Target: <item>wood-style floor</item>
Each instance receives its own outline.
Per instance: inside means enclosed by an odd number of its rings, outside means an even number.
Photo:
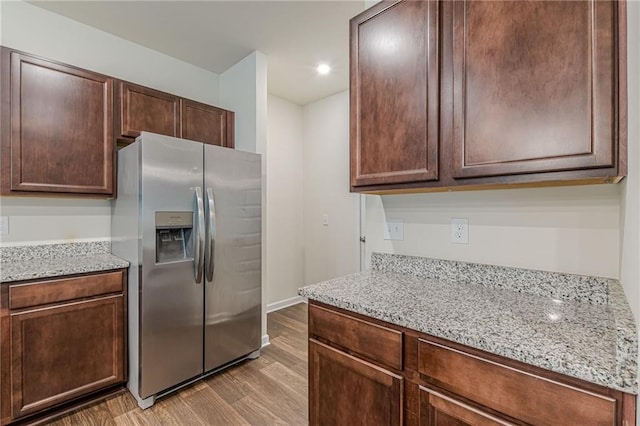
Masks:
[[[143,411],[137,405],[134,399],[128,392],[98,404],[70,414],[50,424],[57,426],[96,425],[275,425],[308,425],[307,402],[308,398],[307,321],[307,304],[302,303],[268,314],[268,332],[271,344],[262,350],[259,359],[247,361],[192,385],[157,401],[153,407]]]

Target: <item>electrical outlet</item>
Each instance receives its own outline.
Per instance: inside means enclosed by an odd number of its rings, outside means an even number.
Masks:
[[[451,221],[451,242],[457,244],[468,244],[468,219],[456,219],[454,217]]]
[[[402,219],[390,219],[385,221],[384,232],[384,240],[404,240],[404,227]]]

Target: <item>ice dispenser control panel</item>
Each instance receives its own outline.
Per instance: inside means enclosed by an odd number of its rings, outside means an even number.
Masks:
[[[193,212],[180,212],[158,211],[155,214],[156,244],[156,263],[165,263],[193,259],[193,245],[192,241],[193,219]]]

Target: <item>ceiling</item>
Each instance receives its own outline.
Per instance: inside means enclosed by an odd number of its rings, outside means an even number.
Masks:
[[[30,1],[35,5],[219,74],[223,72],[256,49],[268,56],[268,92],[301,105],[306,104],[346,89],[349,84],[349,19],[364,9],[364,1],[241,1]],[[331,74],[320,77],[314,69],[322,61],[332,66]]]

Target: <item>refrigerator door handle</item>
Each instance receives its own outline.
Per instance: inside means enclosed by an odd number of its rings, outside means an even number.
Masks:
[[[196,186],[195,191],[196,213],[196,218],[195,222],[196,226],[195,233],[194,268],[195,281],[198,284],[202,282],[203,274],[204,248],[204,234],[205,230],[204,215],[204,207],[202,193],[202,189]]]
[[[208,218],[209,222],[208,227],[208,237],[206,241],[207,264],[206,267],[206,278],[209,282],[213,281],[214,269],[214,257],[216,234],[216,222],[215,203],[212,188],[207,188],[206,191],[208,207]]]

